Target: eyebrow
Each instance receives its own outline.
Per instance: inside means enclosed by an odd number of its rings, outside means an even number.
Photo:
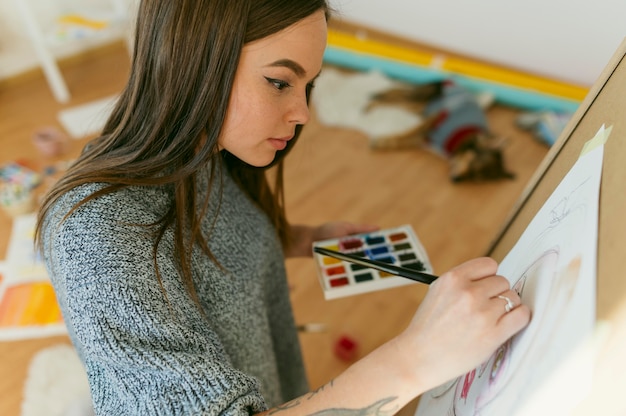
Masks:
[[[305,77],[306,73],[305,69],[298,63],[290,59],[280,59],[268,65],[270,67],[284,67],[288,68],[294,72],[298,77]]]

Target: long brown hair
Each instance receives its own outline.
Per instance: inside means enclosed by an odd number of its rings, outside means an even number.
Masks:
[[[89,183],[107,183],[105,187],[79,202],[66,216],[88,201],[129,186],[164,186],[172,190],[173,198],[169,209],[156,224],[143,224],[156,230],[153,256],[158,278],[161,282],[156,260],[157,247],[167,228],[174,227],[175,253],[184,283],[193,298],[197,301],[191,270],[191,250],[196,244],[215,261],[207,245],[208,236],[201,232],[200,224],[208,209],[208,194],[201,210],[196,209],[196,177],[199,170],[211,165],[211,184],[215,184],[216,166],[223,162],[241,188],[256,202],[272,221],[284,246],[289,246],[289,227],[285,216],[282,171],[283,159],[296,142],[302,126],[298,126],[295,136],[268,167],[253,167],[230,155],[223,157],[218,150],[218,140],[225,117],[235,74],[242,49],[245,44],[271,35],[320,10],[330,14],[326,0],[146,0],[139,5],[130,77],[100,136],[90,142],[76,161],[45,197],[40,210],[36,232],[37,245],[42,248],[42,225],[53,204],[64,194],[74,188]],[[266,173],[267,169],[276,165],[275,183],[270,187]]]

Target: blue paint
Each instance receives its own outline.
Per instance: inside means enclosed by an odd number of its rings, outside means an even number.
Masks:
[[[384,256],[382,257],[374,257],[373,260],[374,260],[386,263],[393,264],[397,262],[393,256]]]
[[[384,254],[388,254],[390,251],[388,246],[380,246],[378,247],[377,247],[366,250],[369,256],[374,257]]]
[[[385,242],[385,237],[383,236],[369,236],[365,238],[368,245],[373,245],[380,244]]]

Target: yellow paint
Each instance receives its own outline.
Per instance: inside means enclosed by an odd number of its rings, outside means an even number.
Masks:
[[[541,92],[579,101],[583,100],[588,92],[587,88],[507,69],[463,59],[453,58],[415,50],[368,39],[362,39],[347,33],[329,29],[328,45],[346,49],[357,52],[427,67],[432,66],[437,62],[437,68],[449,72],[517,87]]]
[[[41,325],[57,323],[61,322],[61,313],[58,305],[56,299],[52,285],[48,282],[36,282],[31,284],[30,291],[30,297],[26,308],[23,312],[22,318],[20,324],[25,326],[32,325]]]
[[[321,262],[325,265],[330,265],[340,263],[342,261],[333,257],[325,256],[324,255]],[[322,247],[328,250],[339,251],[339,246],[337,245],[328,245],[330,246],[326,246]]]
[[[324,265],[329,265],[336,264],[341,262],[341,260],[334,258],[325,256],[322,261]]]
[[[100,30],[106,28],[108,24],[106,21],[102,21],[88,18],[78,15],[71,14],[69,15],[61,16],[57,21],[62,24],[80,26],[96,30]]]
[[[62,322],[62,315],[59,307],[57,303],[53,288],[49,282],[34,282],[8,287],[0,304],[0,327],[15,327],[35,325],[43,325]]]

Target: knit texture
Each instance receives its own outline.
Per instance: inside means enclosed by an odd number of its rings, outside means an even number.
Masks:
[[[211,192],[211,213],[202,224],[207,234],[213,224],[208,245],[224,269],[219,267],[197,248],[193,255],[193,273],[198,295],[205,314],[200,313],[184,288],[173,257],[173,232],[168,229],[159,247],[158,262],[166,297],[160,287],[153,265],[153,237],[147,228],[136,224],[153,224],[165,211],[170,201],[170,195],[162,188],[133,187],[88,202],[65,220],[60,220],[75,203],[104,185],[100,184],[84,185],[64,195],[54,206],[43,228],[44,256],[71,339],[86,369],[97,415],[245,415],[258,412],[303,394],[308,390],[290,303],[281,245],[268,219],[224,172],[222,176],[223,187],[219,215],[215,218],[218,192]],[[199,182],[199,190],[207,190],[206,174]]]

